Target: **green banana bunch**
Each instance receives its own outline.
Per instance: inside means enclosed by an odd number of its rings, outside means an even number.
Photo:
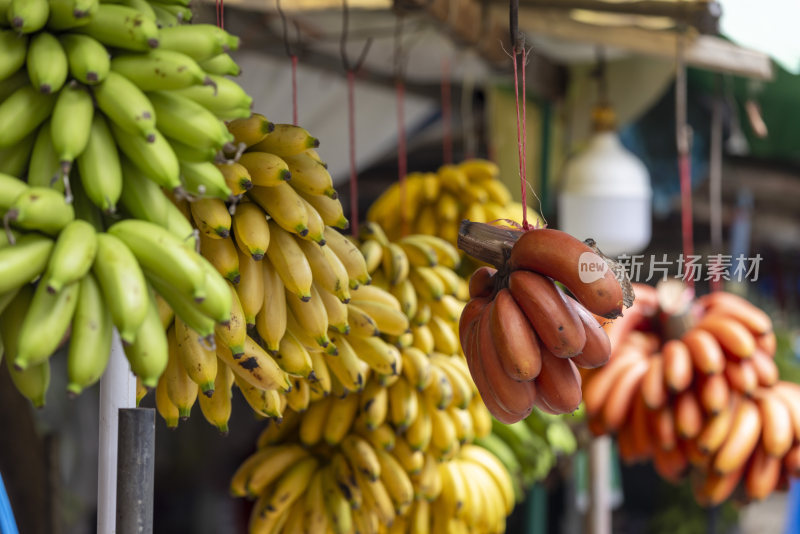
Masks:
[[[250,178],[238,175],[230,184],[216,162],[234,138],[221,119],[250,116],[251,99],[236,83],[223,77],[239,70],[228,52],[238,49],[239,39],[212,25],[183,26],[192,16],[186,0],[154,2],[147,0],[0,0],[0,123],[12,126],[0,130],[0,204],[6,232],[0,232],[0,312],[7,316],[0,328],[14,384],[39,407],[49,382],[49,357],[59,346],[67,344],[68,393],[75,396],[99,380],[108,361],[113,329],[117,329],[135,374],[144,387],[155,387],[165,368],[169,351],[165,330],[176,314],[203,344],[214,346],[216,329],[231,352],[231,365],[216,381],[229,393],[204,408],[222,429],[234,374],[251,383],[289,386],[285,372],[247,336],[240,303],[216,268],[197,253],[198,236],[189,216],[188,199],[216,197],[223,212],[245,191]],[[264,396],[271,414],[280,410],[277,389]],[[170,399],[160,401],[161,408],[178,398],[171,386]],[[214,380],[212,372],[203,384]]]

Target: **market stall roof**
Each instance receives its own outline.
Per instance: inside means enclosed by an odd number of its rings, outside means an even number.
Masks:
[[[675,57],[679,40],[683,43],[686,61],[690,65],[713,71],[760,79],[770,79],[772,75],[771,59],[766,53],[737,45],[716,35],[720,21],[725,21],[720,3],[706,0],[520,0],[519,23],[540,54],[556,63],[586,62],[594,60],[594,47],[599,45],[607,48],[611,54],[633,54],[665,58]],[[414,61],[415,69],[407,74],[408,79],[424,82],[438,79],[440,75],[438,56],[454,53],[451,48],[477,50],[490,65],[508,67],[506,54],[497,42],[508,42],[508,2],[503,0],[347,0],[351,12],[353,41],[363,40],[373,29],[375,38],[391,37],[396,12],[406,13],[418,42],[424,42],[424,54],[430,61]],[[284,0],[282,7],[298,24],[306,39],[307,49],[329,55],[338,55],[338,42],[334,39],[318,39],[331,33],[326,28],[339,28],[343,0]],[[276,3],[259,0],[226,0],[226,6],[275,14]],[[392,61],[385,61],[385,54],[375,53],[365,66],[372,73],[391,75]],[[726,0],[731,7],[733,37],[759,42],[738,30],[741,17],[734,14],[744,10],[737,0]],[[457,65],[452,74],[457,80],[464,76]],[[439,42],[429,34],[443,34]],[[536,87],[548,97],[547,87]],[[549,67],[540,63],[533,68],[538,69]]]

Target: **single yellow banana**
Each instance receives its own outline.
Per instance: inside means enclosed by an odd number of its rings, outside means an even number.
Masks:
[[[197,227],[203,235],[213,239],[223,239],[230,236],[231,228],[231,216],[225,203],[221,200],[217,198],[203,198],[190,202],[190,208],[193,219]]]
[[[215,426],[222,435],[227,435],[229,430],[228,425],[232,409],[232,394],[231,387],[234,381],[232,371],[228,366],[221,362],[219,362],[217,374],[214,381],[213,392],[210,396],[202,395],[198,397],[198,401],[201,411],[206,419],[211,425]]]
[[[218,371],[216,351],[207,346],[199,334],[191,329],[179,317],[175,319],[174,333],[178,360],[188,376],[200,389],[205,396],[210,397],[214,394],[215,381]]]
[[[233,218],[233,232],[236,243],[240,250],[247,253],[252,256],[254,260],[258,261],[262,259],[266,253],[270,240],[270,233],[266,215],[262,209],[257,205],[253,203],[242,203],[237,206]]]
[[[286,289],[302,299],[307,300],[311,298],[311,287],[313,280],[311,268],[305,255],[300,247],[290,233],[286,231],[271,219],[268,224],[270,229],[270,242],[267,251],[267,256],[283,282]]]
[[[230,281],[236,284],[240,281],[239,258],[234,241],[229,237],[225,239],[214,239],[202,233],[200,235],[200,249],[203,256],[207,258],[221,275]]]
[[[198,387],[196,383],[192,381],[183,365],[181,364],[177,342],[175,327],[173,326],[168,330],[167,335],[169,351],[168,363],[164,373],[167,383],[167,393],[169,398],[178,409],[181,419],[188,419],[198,394]]]
[[[240,278],[239,282],[236,287],[248,327],[253,327],[256,323],[256,317],[264,303],[264,283],[263,268],[261,262],[254,260],[252,256],[238,249],[238,255]]]
[[[286,331],[287,319],[287,307],[283,281],[269,259],[262,260],[263,296],[264,301],[256,319],[256,328],[268,351],[274,354],[278,351],[280,342]]]

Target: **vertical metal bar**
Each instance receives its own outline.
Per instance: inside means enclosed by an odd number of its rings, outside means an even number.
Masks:
[[[113,334],[111,354],[107,368],[100,382],[99,428],[97,522],[97,532],[104,534],[115,534],[117,471],[118,426],[118,412],[120,408],[131,408],[135,406],[136,394],[136,380],[126,359],[118,333],[115,329]]]
[[[119,444],[117,474],[116,527],[116,534],[152,534],[153,528],[154,465],[155,447],[155,411],[151,408],[129,408],[119,410]]]

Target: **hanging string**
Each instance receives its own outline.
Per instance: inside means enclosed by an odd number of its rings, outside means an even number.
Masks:
[[[450,64],[448,58],[442,60],[441,101],[442,111],[443,135],[443,164],[451,164],[453,159],[452,113],[451,104],[451,91]]]
[[[343,24],[340,42],[340,53],[343,67],[346,72],[347,82],[348,117],[349,150],[350,168],[350,206],[351,216],[350,221],[352,235],[357,236],[359,227],[358,187],[356,159],[355,110],[354,98],[356,74],[361,68],[372,43],[371,37],[367,40],[357,61],[354,65],[350,63],[346,48],[349,26],[349,12],[347,0],[343,0]]]
[[[682,244],[685,269],[684,278],[692,297],[694,293],[694,273],[695,265],[689,261],[694,254],[693,226],[691,188],[691,161],[690,154],[689,127],[687,123],[687,116],[686,71],[684,53],[684,36],[682,32],[677,38],[676,71],[676,141],[678,156],[678,166],[680,185],[681,209],[681,224]]]
[[[522,210],[522,228],[525,232],[531,228],[527,218],[527,196],[526,157],[527,153],[526,138],[526,102],[527,98],[526,87],[526,77],[527,51],[525,47],[524,37],[518,29],[518,0],[510,0],[509,21],[510,38],[512,45],[511,57],[513,65],[518,149],[518,156],[521,196]],[[522,69],[522,104],[520,108],[520,96],[519,69]],[[518,66],[518,56],[520,61]]]
[[[224,28],[224,0],[215,0],[216,14],[216,23],[219,28]]]
[[[291,65],[291,81],[292,103],[292,109],[293,125],[298,126],[298,102],[297,77],[298,55],[292,49],[289,42],[288,31],[288,21],[286,16],[281,7],[281,0],[276,0],[276,6],[282,22],[284,47],[287,55],[290,59]],[[299,28],[295,22],[295,28],[299,41]]]
[[[407,218],[407,208],[406,204],[407,194],[406,188],[407,158],[404,105],[405,86],[404,81],[404,65],[402,45],[402,33],[403,17],[402,13],[397,15],[395,31],[394,56],[397,124],[398,130],[398,178],[400,190],[401,232],[405,237],[409,232],[409,222]]]

